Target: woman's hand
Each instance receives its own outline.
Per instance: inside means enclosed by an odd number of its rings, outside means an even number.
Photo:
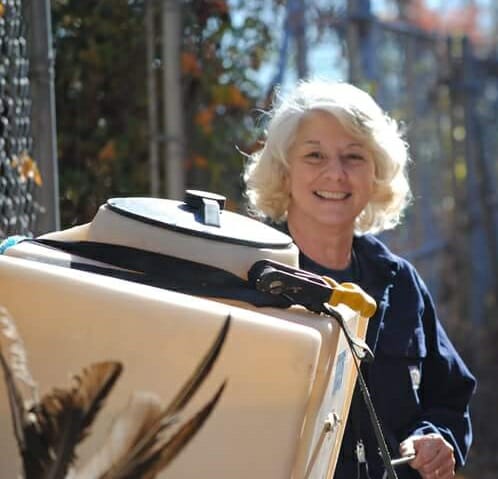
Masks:
[[[433,433],[421,436],[411,436],[401,443],[400,448],[400,452],[402,456],[413,454],[417,455],[409,465],[420,473],[422,479],[453,479],[455,476],[455,467],[454,448],[441,435]]]

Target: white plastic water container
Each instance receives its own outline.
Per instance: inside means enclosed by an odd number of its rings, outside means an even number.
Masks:
[[[69,377],[92,363],[107,360],[120,360],[125,368],[93,426],[91,434],[77,451],[81,464],[103,443],[113,418],[124,408],[132,392],[141,390],[155,392],[167,403],[193,371],[219,331],[228,314],[232,317],[231,329],[215,367],[183,415],[186,420],[206,403],[226,378],[227,386],[215,410],[203,427],[160,478],[250,479],[332,478],[348,412],[356,376],[352,358],[343,333],[334,319],[312,313],[299,306],[285,308],[259,308],[244,302],[217,298],[203,298],[70,268],[72,261],[87,261],[67,253],[25,241],[9,249],[0,259],[0,307],[14,318],[26,347],[31,370],[43,393],[53,387],[67,385]],[[273,260],[297,268],[298,251],[289,237],[258,222],[224,210],[217,196],[200,195],[203,211],[181,202],[144,198],[108,200],[91,223],[46,236],[63,241],[86,241],[127,246],[215,266],[244,279],[253,263],[262,259]],[[0,477],[14,477],[20,466],[14,438],[4,382],[0,386]],[[339,304],[338,309],[353,334],[363,339],[366,331],[366,320],[347,307]]]

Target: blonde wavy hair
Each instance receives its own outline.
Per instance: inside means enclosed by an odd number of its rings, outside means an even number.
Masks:
[[[282,95],[278,90],[275,96],[273,108],[266,114],[269,119],[266,132],[266,140],[262,148],[248,157],[244,172],[249,212],[256,216],[278,222],[285,221],[290,198],[287,183],[289,164],[287,158],[287,153],[302,119],[311,112],[317,110],[324,111],[334,116],[350,134],[362,141],[373,154],[375,165],[375,183],[373,196],[363,211],[356,219],[355,230],[356,234],[376,233],[395,227],[400,221],[405,208],[411,200],[411,193],[407,175],[407,166],[409,161],[408,146],[404,139],[397,122],[386,114],[377,104],[368,93],[348,83],[330,82],[319,80],[304,80],[299,82],[295,89],[287,95]]]

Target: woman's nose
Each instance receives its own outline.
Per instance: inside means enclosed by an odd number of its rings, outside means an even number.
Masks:
[[[344,165],[340,158],[334,155],[335,156],[329,156],[325,163],[324,174],[333,179],[338,180],[343,179],[346,175]]]

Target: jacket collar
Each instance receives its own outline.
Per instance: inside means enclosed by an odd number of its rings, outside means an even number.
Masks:
[[[361,236],[355,236],[353,240],[353,247],[357,255],[360,259],[362,268],[367,272],[365,278],[366,282],[365,287],[369,286],[374,291],[380,287],[384,289],[386,281],[390,283],[401,267],[401,259],[395,255],[378,239],[372,235],[369,234]]]
[[[353,246],[360,262],[360,266],[362,273],[361,287],[377,301],[377,310],[373,317],[369,320],[369,324],[367,334],[367,343],[374,353],[377,345],[379,334],[381,330],[386,310],[389,305],[389,289],[393,286],[394,280],[401,266],[401,259],[395,255],[379,240],[371,235],[355,236]]]

